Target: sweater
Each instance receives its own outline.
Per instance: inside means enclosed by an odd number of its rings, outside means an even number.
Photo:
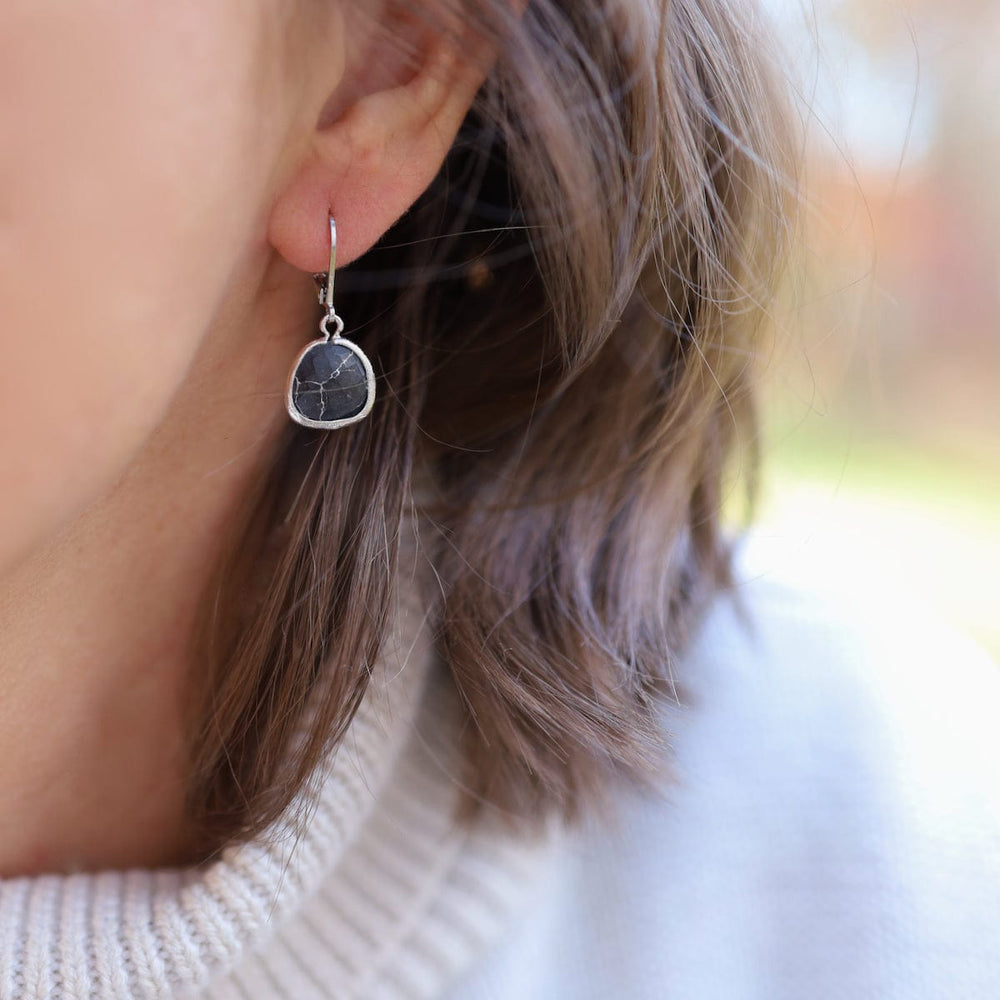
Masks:
[[[841,602],[811,591],[754,542],[737,557],[737,587],[717,598],[675,671],[685,698],[662,706],[672,763],[656,789],[617,788],[610,820],[550,825],[536,837],[519,836],[488,810],[471,828],[453,822],[459,784],[459,705],[432,644],[416,578],[405,573],[391,639],[347,735],[285,817],[258,842],[228,847],[212,862],[184,870],[116,871],[0,880],[0,999],[5,1000],[151,1000],[158,997],[233,1000],[780,1000],[784,998],[993,998],[1000,994],[1000,673],[976,646],[896,600]]]

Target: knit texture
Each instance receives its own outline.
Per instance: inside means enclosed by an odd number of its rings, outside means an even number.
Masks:
[[[318,794],[305,792],[261,841],[227,848],[216,861],[191,869],[38,876],[0,880],[0,1000],[149,1000],[168,997],[257,998],[431,998],[490,942],[511,915],[545,848],[545,841],[518,840],[488,816],[473,831],[462,831],[453,821],[458,792],[458,705],[430,644],[415,536],[406,530],[402,543],[399,595],[392,635],[347,735],[317,778]]]
[[[0,1000],[147,1000],[160,997],[224,1000],[669,1000],[994,1000],[1000,972],[1000,671],[972,644],[933,623],[933,615],[893,589],[863,589],[848,608],[810,592],[765,554],[741,555],[736,594],[720,597],[676,671],[686,704],[663,706],[673,745],[671,778],[658,793],[618,788],[614,823],[551,831],[535,842],[517,838],[488,814],[471,829],[455,825],[460,715],[450,683],[432,654],[416,586],[404,586],[395,636],[348,735],[330,762],[314,810],[300,831],[290,816],[269,845],[238,846],[199,870],[17,879],[0,883]],[[795,551],[795,566],[815,565],[808,551]]]

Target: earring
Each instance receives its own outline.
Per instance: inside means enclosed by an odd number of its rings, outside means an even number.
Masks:
[[[292,419],[303,426],[333,430],[359,421],[371,411],[376,393],[373,370],[369,359],[357,345],[341,336],[345,325],[332,306],[337,235],[335,220],[331,217],[329,221],[331,242],[329,272],[313,274],[319,288],[319,301],[327,312],[318,324],[323,337],[307,344],[296,358],[289,379],[287,393],[287,408]]]

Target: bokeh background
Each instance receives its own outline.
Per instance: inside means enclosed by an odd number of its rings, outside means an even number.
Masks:
[[[795,83],[807,140],[802,235],[778,314],[779,342],[768,364],[765,485],[759,521],[803,557],[816,552],[818,565],[839,567],[844,587],[860,574],[918,597],[1000,657],[1000,65],[1000,3],[994,0],[768,0]]]

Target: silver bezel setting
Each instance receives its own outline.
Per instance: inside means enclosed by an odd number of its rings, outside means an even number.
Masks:
[[[289,414],[294,421],[303,426],[320,429],[334,429],[350,425],[365,418],[372,409],[375,397],[375,377],[370,361],[360,347],[346,338],[335,336],[331,338],[323,337],[311,341],[304,346],[295,359],[288,381],[286,393],[286,403]],[[305,354],[316,345],[334,343],[345,347],[354,353],[361,361],[366,376],[367,398],[364,407],[357,413],[348,417],[332,420],[317,420],[307,417],[299,411],[295,405],[293,392],[296,372]]]

